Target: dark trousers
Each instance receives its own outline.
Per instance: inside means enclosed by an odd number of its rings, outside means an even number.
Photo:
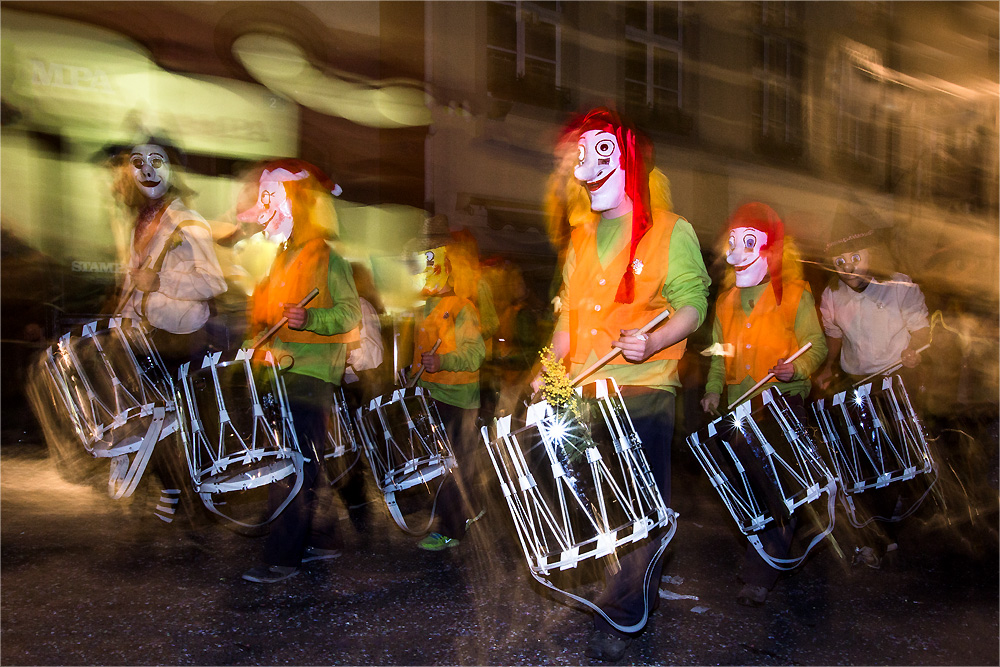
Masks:
[[[483,501],[478,491],[479,477],[479,452],[483,447],[475,427],[479,409],[464,409],[437,401],[436,404],[458,465],[444,479],[437,501],[436,510],[439,520],[438,532],[448,537],[459,539],[465,535],[467,520],[477,516]]]
[[[284,380],[299,446],[305,458],[302,487],[290,503],[270,524],[270,531],[265,544],[264,562],[269,565],[299,567],[306,546],[331,548],[335,539],[332,518],[319,529],[313,526],[318,504],[317,487],[323,477],[321,455],[324,450],[328,420],[331,413],[334,385],[309,376],[287,373]],[[293,476],[289,476],[269,486],[269,511],[273,512],[288,496],[294,482]]]
[[[616,574],[605,569],[605,588],[595,603],[619,625],[630,626],[641,622],[647,603],[651,611],[658,603],[658,593],[664,560],[662,554],[653,566],[645,590],[643,585],[646,573],[660,545],[660,539],[652,539],[619,559],[620,569]],[[671,490],[670,483],[671,449],[675,412],[675,394],[665,391],[622,386],[621,393],[650,466],[654,481],[662,496],[665,504],[669,507]],[[601,614],[594,614],[594,629],[611,634],[620,634]]]

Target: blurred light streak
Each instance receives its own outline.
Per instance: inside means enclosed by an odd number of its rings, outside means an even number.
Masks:
[[[352,81],[344,74],[334,71],[321,71],[309,63],[303,50],[297,45],[281,37],[259,33],[247,33],[234,42],[232,49],[235,56],[253,77],[272,90],[302,105],[328,115],[341,117],[361,125],[383,128],[391,128],[430,125],[431,116],[423,90],[406,82],[390,82]]]

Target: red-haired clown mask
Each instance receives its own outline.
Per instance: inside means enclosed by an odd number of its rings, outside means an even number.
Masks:
[[[293,219],[290,202],[285,189],[284,183],[308,178],[308,172],[304,171],[295,173],[283,168],[277,168],[270,170],[263,170],[259,182],[258,198],[255,206],[238,216],[241,221],[248,222],[254,221],[261,225],[267,237],[279,243],[283,243],[290,237],[293,230]]]
[[[157,200],[163,197],[169,188],[170,170],[170,162],[165,149],[159,145],[151,144],[141,144],[133,147],[130,154],[129,161],[132,176],[143,195],[152,200]]]
[[[574,175],[587,189],[590,198],[592,211],[597,212],[611,211],[618,208],[626,198],[626,175],[621,163],[622,151],[615,134],[601,130],[589,130],[581,135],[578,144],[578,163],[574,170]]]
[[[735,227],[730,230],[726,257],[728,262],[735,270],[735,283],[737,287],[751,287],[761,284],[768,274],[769,267],[767,257],[761,254],[761,248],[767,245],[768,235],[764,232],[752,227]]]

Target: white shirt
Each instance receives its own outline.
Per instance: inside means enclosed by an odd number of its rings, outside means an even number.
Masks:
[[[144,253],[134,252],[134,230],[130,245],[131,250],[130,269],[138,270],[148,256],[150,260],[148,268],[153,268],[175,229],[180,226],[180,245],[166,249],[159,275],[159,286],[156,292],[150,292],[143,303],[144,292],[135,289],[122,309],[121,315],[138,321],[143,313],[151,326],[176,334],[193,333],[204,326],[210,314],[209,300],[226,291],[227,287],[215,251],[210,228],[202,216],[184,206],[179,199],[174,199],[164,211]],[[122,293],[128,292],[132,285],[131,274],[127,274]]]
[[[867,375],[899,362],[902,352],[908,347],[912,332],[929,326],[928,312],[921,289],[904,274],[897,273],[884,282],[873,280],[862,292],[857,292],[838,280],[836,289],[826,288],[821,297],[821,312],[824,331],[829,337],[842,339],[840,366],[846,373],[854,375]]]

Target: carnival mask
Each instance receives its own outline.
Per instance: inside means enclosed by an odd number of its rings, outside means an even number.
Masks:
[[[768,273],[768,260],[759,251],[767,242],[767,234],[752,227],[737,227],[730,230],[727,253],[727,263],[733,266],[735,273],[735,283],[737,287],[751,287],[761,284],[764,280]]]
[[[605,212],[617,210],[626,199],[625,186],[626,175],[621,162],[622,153],[617,138],[614,134],[601,130],[590,130],[581,135],[578,145],[578,162],[573,174],[587,189],[591,203],[591,209],[595,212]]]
[[[840,280],[853,289],[860,290],[867,286],[871,279],[870,264],[870,251],[867,247],[831,257],[831,262]]]
[[[446,257],[446,245],[425,251],[422,255],[424,259],[425,267],[422,277],[422,288],[421,293],[425,296],[443,294],[451,289],[449,284],[450,274]]]
[[[132,176],[140,191],[150,200],[157,200],[163,197],[169,188],[170,168],[170,163],[165,149],[158,145],[152,144],[143,144],[133,147],[129,160]]]

